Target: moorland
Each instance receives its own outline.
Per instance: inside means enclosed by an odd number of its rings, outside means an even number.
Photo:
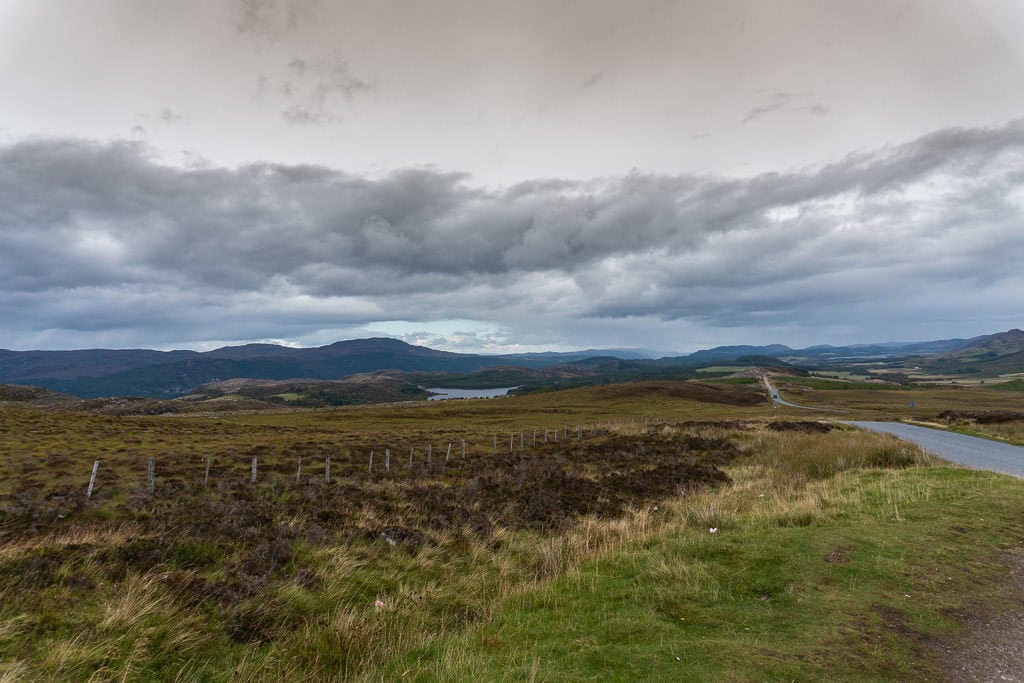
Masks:
[[[765,369],[786,398],[836,411],[835,415],[773,407],[747,365],[688,380],[637,381],[482,400],[313,408],[246,399],[194,402],[174,411],[154,410],[153,399],[74,400],[37,389],[5,387],[0,410],[0,674],[4,680],[393,680],[459,680],[941,678],[970,615],[990,613],[1015,595],[1006,581],[1008,556],[1023,543],[1024,482],[948,465],[901,441],[839,425],[833,418],[911,419],[941,426],[1013,440],[1023,432],[1024,393],[990,385],[902,386]],[[99,462],[92,494],[86,495],[93,464]]]

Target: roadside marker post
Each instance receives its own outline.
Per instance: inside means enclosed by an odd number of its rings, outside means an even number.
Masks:
[[[93,466],[87,491],[87,499],[91,498],[93,492],[98,469],[99,461],[95,461]]]

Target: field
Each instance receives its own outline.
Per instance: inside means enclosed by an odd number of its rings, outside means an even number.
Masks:
[[[9,402],[0,407],[0,680],[175,679],[179,680],[386,679],[447,680],[708,679],[818,678],[841,670],[853,678],[899,678],[943,671],[943,658],[931,644],[955,638],[963,611],[984,608],[1003,589],[995,580],[1007,549],[1024,543],[1017,512],[1024,503],[1024,484],[1010,478],[949,467],[896,440],[814,421],[795,409],[771,409],[757,386],[651,381],[497,399],[319,410],[140,416],[51,411]],[[970,389],[891,391],[816,390],[780,383],[787,398],[842,408],[863,417],[901,414],[909,394],[928,416],[969,406],[1022,409],[1024,394]],[[100,462],[93,495],[85,498],[91,467]],[[146,477],[151,457],[155,473],[152,493]]]

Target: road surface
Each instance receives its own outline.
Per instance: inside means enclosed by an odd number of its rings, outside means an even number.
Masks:
[[[989,470],[1024,478],[1024,447],[981,438],[914,425],[889,422],[849,421],[848,424],[872,431],[888,433],[915,443],[940,458],[973,468]]]

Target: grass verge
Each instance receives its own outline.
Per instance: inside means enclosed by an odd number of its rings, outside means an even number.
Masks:
[[[841,447],[863,437],[835,433],[827,440],[810,436],[760,437],[757,455],[728,470],[735,482],[723,490],[698,494],[664,507],[660,531],[586,562],[559,578],[501,602],[488,622],[459,635],[438,639],[370,675],[366,679],[402,677],[418,680],[836,680],[919,679],[939,676],[943,667],[935,644],[956,635],[959,612],[998,597],[1001,553],[1024,542],[1018,512],[1024,500],[1024,483],[1009,477],[944,466],[921,466],[921,456],[902,445]]]

